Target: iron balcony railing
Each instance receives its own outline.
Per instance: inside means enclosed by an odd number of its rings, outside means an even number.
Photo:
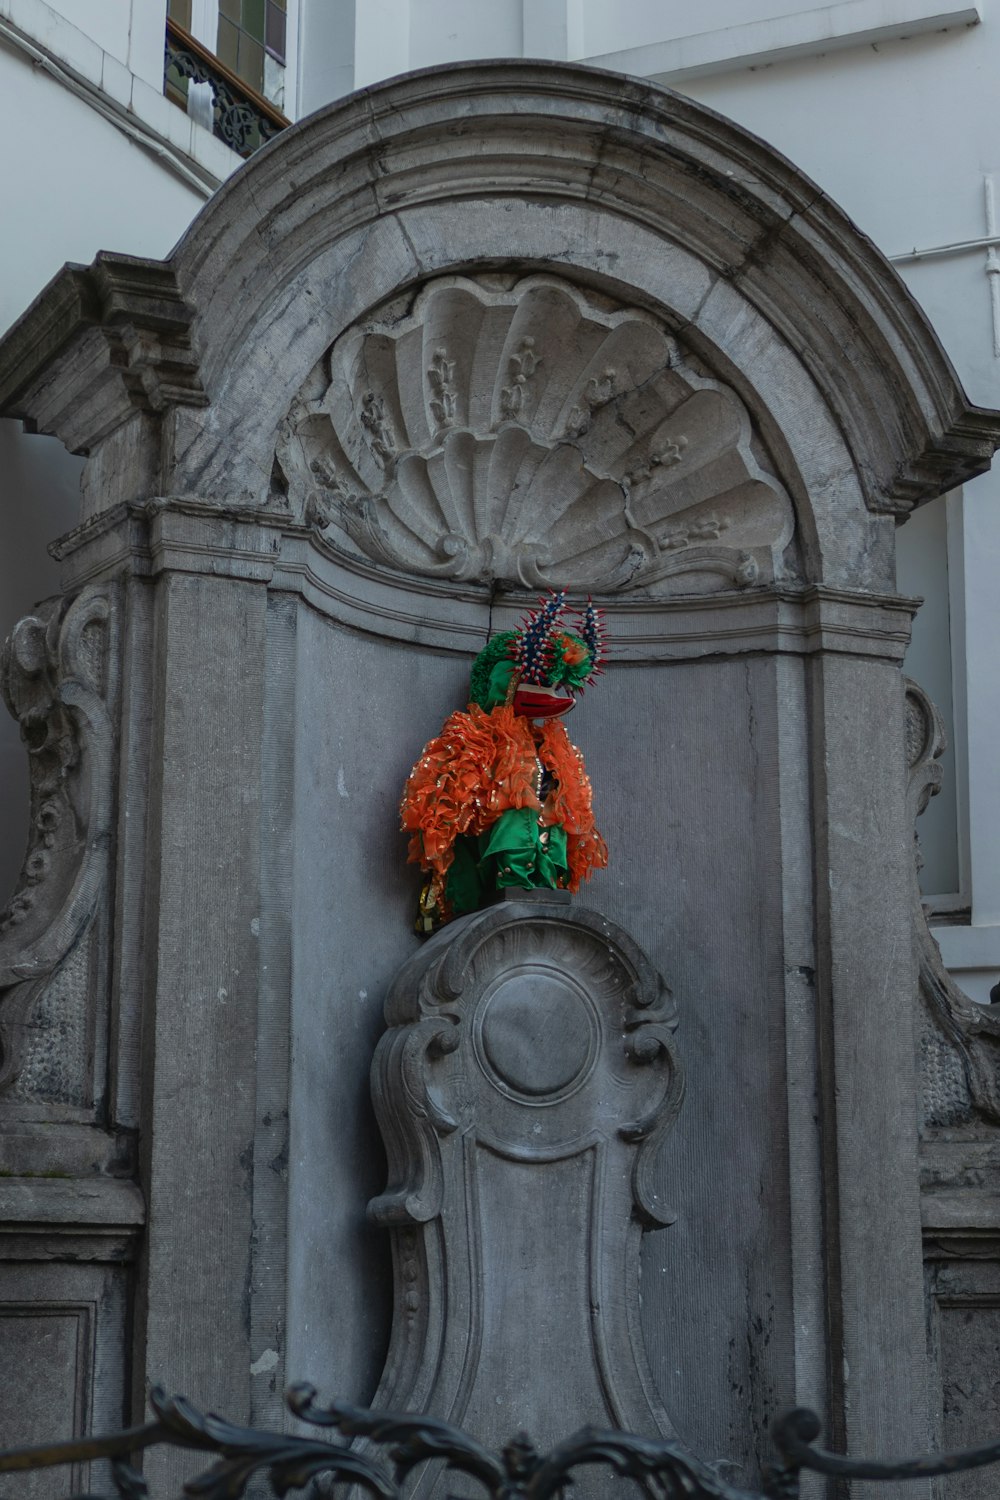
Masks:
[[[571,1485],[574,1470],[599,1463],[616,1477],[632,1480],[647,1500],[798,1500],[801,1472],[809,1470],[843,1480],[897,1481],[952,1474],[1000,1462],[1000,1442],[954,1454],[932,1454],[917,1459],[880,1462],[846,1458],[813,1446],[821,1425],[813,1412],[798,1408],[779,1418],[771,1430],[778,1456],[765,1472],[760,1490],[746,1490],[726,1481],[677,1442],[585,1427],[543,1456],[524,1434],[516,1437],[498,1455],[452,1425],[428,1415],[379,1413],[340,1402],[318,1407],[312,1386],[292,1386],[285,1399],[293,1415],[306,1423],[339,1434],[334,1441],[236,1426],[213,1414],[204,1415],[182,1397],[167,1398],[159,1388],[150,1394],[155,1420],[114,1435],[0,1452],[0,1474],[109,1459],[119,1500],[143,1500],[148,1490],[134,1463],[142,1449],[162,1445],[214,1454],[216,1460],[205,1472],[183,1484],[188,1500],[238,1500],[255,1474],[266,1473],[272,1493],[280,1498],[323,1474],[332,1485],[360,1486],[377,1500],[401,1500],[407,1476],[422,1463],[435,1460],[474,1479],[489,1500],[560,1500]],[[342,1439],[367,1438],[365,1448],[349,1447]]]
[[[213,134],[245,158],[249,156],[291,123],[278,109],[242,80],[180,25],[168,17],[166,25],[164,64],[164,93],[181,107],[187,108],[187,87],[191,83],[208,85],[211,92]]]

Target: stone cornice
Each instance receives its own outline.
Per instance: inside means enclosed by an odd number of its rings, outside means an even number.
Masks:
[[[160,412],[176,404],[204,405],[207,399],[201,387],[191,340],[192,310],[179,293],[170,263],[101,252],[90,267],[69,264],[48,285],[0,343],[0,410],[5,416],[21,417],[32,429],[57,435],[71,451],[85,452],[137,411]]]
[[[142,504],[123,504],[82,524],[50,549],[66,570],[66,585],[74,588],[124,574],[153,579],[170,572],[223,576],[298,595],[322,614],[351,628],[444,650],[474,654],[483,643],[484,616],[491,604],[490,589],[395,574],[366,560],[333,551],[316,529],[272,510],[179,498],[162,498]],[[789,583],[672,598],[603,597],[618,663],[681,660],[757,652],[803,655],[832,652],[902,661],[918,601],[896,595]],[[514,627],[531,595],[512,593],[492,597],[493,629]]]
[[[0,1180],[0,1261],[52,1260],[55,1256],[78,1262],[124,1262],[134,1258],[146,1218],[145,1205],[141,1191],[133,1181],[99,1176],[66,1177],[17,1177]]]

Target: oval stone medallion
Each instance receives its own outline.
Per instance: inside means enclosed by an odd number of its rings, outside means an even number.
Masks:
[[[490,1067],[511,1090],[527,1096],[549,1096],[579,1082],[594,1056],[596,1039],[594,1019],[591,1008],[577,987],[551,971],[524,971],[501,981],[482,1006],[480,1025],[482,1051]]]

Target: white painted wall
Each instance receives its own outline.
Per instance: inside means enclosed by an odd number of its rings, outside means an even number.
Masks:
[[[977,4],[954,3],[950,0],[797,0],[699,0],[695,6],[688,0],[632,0],[626,5],[608,5],[605,0],[581,0],[585,54],[590,58],[642,47],[649,50],[639,61],[645,64],[644,73],[652,73],[660,60],[654,49],[690,36],[713,37],[733,51],[754,41],[754,51],[765,34],[774,49],[800,44],[807,35],[823,38],[827,42],[864,31],[906,29],[927,25],[938,27],[981,9]]]
[[[123,64],[129,61],[129,43],[132,15],[132,0],[48,0],[50,8],[62,16]],[[31,32],[42,42],[50,40],[47,29],[32,22]]]
[[[150,256],[166,256],[206,198],[18,50],[0,39],[0,90],[9,118],[8,147],[0,159],[3,271],[0,277],[0,329],[8,328],[67,260],[88,263],[101,248]],[[80,460],[68,455],[57,440],[23,435],[17,422],[0,421],[0,639],[35,602],[58,590],[58,573],[46,550],[47,544],[78,522]],[[14,721],[0,708],[0,907],[4,903],[19,870],[27,834],[27,766]],[[110,17],[117,4],[62,2],[65,12],[107,11],[103,42],[111,42]],[[41,43],[53,28],[40,24],[34,40]],[[44,6],[34,16],[45,24]]]
[[[467,0],[410,0],[410,32],[409,67],[415,68],[465,59],[471,55],[487,58],[523,56],[523,0],[494,0],[482,5],[469,4]]]
[[[621,0],[615,5],[604,0],[303,0],[306,28],[331,27],[354,38],[350,48],[340,51],[335,97],[411,68],[477,58],[520,56],[577,60],[657,79],[723,71],[792,56],[811,56],[864,42],[876,45],[891,38],[965,27],[980,20],[983,0],[735,0]],[[314,80],[331,75],[331,58],[304,52],[305,97],[314,101],[320,93]]]
[[[26,58],[0,47],[0,92],[12,121],[32,121],[30,150],[6,150],[0,160],[0,180],[8,233],[16,237],[17,254],[5,254],[0,287],[0,326],[6,328],[68,260],[89,262],[100,248],[142,255],[165,255],[207,198],[196,192]]]
[[[355,0],[336,0],[325,5],[307,4],[301,9],[299,21],[298,74],[298,95],[301,116],[305,116],[333,100],[346,96],[354,90],[356,45],[355,34]]]

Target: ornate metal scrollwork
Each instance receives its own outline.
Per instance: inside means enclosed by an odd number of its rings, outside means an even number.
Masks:
[[[213,133],[244,158],[274,137],[289,123],[277,111],[266,108],[222,66],[172,22],[168,20],[165,44],[164,69],[166,77],[171,71],[183,78],[199,84],[208,84],[211,90],[213,107]]]
[[[20,1473],[67,1464],[109,1459],[119,1500],[144,1500],[148,1486],[128,1459],[147,1448],[165,1446],[214,1454],[218,1461],[184,1485],[185,1494],[198,1500],[238,1500],[254,1476],[265,1473],[273,1494],[281,1497],[323,1475],[329,1486],[358,1486],[382,1500],[403,1500],[411,1474],[429,1460],[470,1477],[490,1500],[548,1500],[565,1495],[578,1469],[602,1464],[617,1478],[631,1480],[649,1500],[797,1500],[803,1469],[838,1478],[891,1482],[966,1472],[1000,1462],[1000,1440],[976,1449],[904,1460],[877,1461],[849,1458],[812,1446],[820,1430],[819,1419],[808,1409],[795,1409],[779,1417],[771,1431],[779,1457],[766,1471],[760,1491],[734,1487],[672,1439],[652,1439],[587,1426],[542,1455],[524,1433],[516,1436],[497,1454],[453,1425],[428,1415],[380,1413],[340,1402],[318,1407],[313,1386],[294,1385],[285,1396],[290,1410],[301,1422],[336,1431],[342,1439],[365,1438],[370,1450],[362,1453],[344,1443],[237,1426],[214,1414],[203,1414],[182,1396],[169,1397],[158,1387],[150,1395],[156,1420],[106,1437],[84,1438],[43,1447],[0,1451],[0,1473]]]

